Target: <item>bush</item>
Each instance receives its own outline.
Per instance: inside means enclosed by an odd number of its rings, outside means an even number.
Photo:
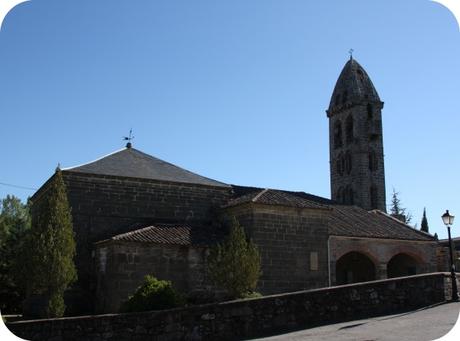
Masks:
[[[254,291],[250,292],[247,292],[243,294],[242,294],[241,298],[245,299],[256,298],[260,298],[264,296],[261,293]]]
[[[143,283],[138,287],[133,295],[128,298],[128,300],[123,303],[120,310],[122,312],[137,312],[153,310],[159,310],[168,309],[184,305],[185,301],[182,295],[174,289],[170,281],[160,280],[151,275],[146,275],[144,279]]]

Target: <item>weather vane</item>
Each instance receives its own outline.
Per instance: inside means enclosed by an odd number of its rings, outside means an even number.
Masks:
[[[127,148],[131,148],[132,144],[131,142],[134,138],[134,136],[132,134],[132,129],[130,129],[129,134],[126,138],[126,136],[124,137],[123,138],[124,141],[128,141],[126,145]]]
[[[350,55],[350,59],[354,58],[353,57],[353,53],[354,51],[352,48],[348,51]]]

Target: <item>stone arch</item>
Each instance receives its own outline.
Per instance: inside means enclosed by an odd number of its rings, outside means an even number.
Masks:
[[[421,264],[422,264],[422,260],[418,257],[414,255],[404,252],[402,252],[395,255],[388,261],[387,266],[387,277],[390,278],[407,276],[414,275],[419,273]]]
[[[364,253],[355,251],[351,251],[341,256],[336,262],[336,284],[340,285],[361,282],[371,281],[376,279],[376,274],[377,270],[374,261]]]

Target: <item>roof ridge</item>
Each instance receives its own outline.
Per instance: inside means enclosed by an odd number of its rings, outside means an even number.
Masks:
[[[110,239],[115,240],[120,237],[130,236],[136,233],[142,232],[156,226],[152,225],[148,226],[143,228],[137,229],[123,233],[112,236]]]
[[[264,194],[270,190],[267,188],[266,188],[264,189],[254,197],[251,201],[253,202],[257,202],[258,199]]]
[[[96,162],[101,160],[105,158],[126,150],[130,149],[134,149],[135,148],[130,148],[124,147],[120,149],[112,152],[89,162],[84,163],[69,167],[63,168],[60,169],[63,171],[72,170],[72,169],[88,165]]]

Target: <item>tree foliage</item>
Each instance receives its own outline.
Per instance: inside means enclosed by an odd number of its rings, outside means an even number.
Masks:
[[[25,259],[28,282],[27,290],[29,295],[38,295],[46,298],[47,302],[44,313],[46,317],[58,317],[63,315],[65,310],[64,297],[64,292],[77,278],[76,270],[73,260],[76,250],[70,208],[68,202],[66,190],[61,171],[57,169],[53,180],[48,190],[32,209],[32,225],[31,232],[27,241],[29,250]]]
[[[138,287],[133,295],[128,298],[121,306],[120,311],[125,312],[137,312],[144,311],[168,309],[181,306],[185,303],[183,296],[175,290],[170,281],[159,280],[151,275],[146,275],[144,279],[143,283]]]
[[[424,208],[423,215],[421,223],[421,231],[423,231],[427,233],[429,233],[429,228],[427,219],[426,214],[426,208]]]
[[[261,274],[260,265],[261,267],[261,261],[258,249],[252,242],[246,239],[244,229],[239,224],[237,220],[233,217],[230,228],[230,233],[224,242],[213,247],[208,258],[208,271],[213,282],[217,285],[223,288],[234,298],[244,297],[255,290],[259,278]]]
[[[6,195],[8,196],[0,201],[0,310],[5,313],[20,313],[22,304],[25,294],[19,273],[22,266],[17,262],[23,249],[23,245],[26,235],[30,228],[30,218],[28,205],[23,204],[20,199],[14,196]]]
[[[390,207],[390,215],[406,224],[410,224],[412,219],[412,215],[411,214],[406,208],[402,207],[402,204],[400,199],[399,198],[399,192],[396,192],[394,188],[393,190],[392,197]]]

